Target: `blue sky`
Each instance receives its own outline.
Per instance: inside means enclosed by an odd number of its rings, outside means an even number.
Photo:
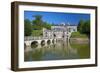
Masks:
[[[67,13],[53,12],[46,12],[32,11],[24,11],[24,19],[29,19],[31,21],[35,19],[35,18],[31,16],[36,15],[42,15],[42,20],[51,24],[54,23],[54,24],[58,24],[58,25],[62,23],[62,22],[66,23],[70,23],[72,25],[77,25],[81,19],[85,21],[90,19],[90,14],[86,14],[72,13]]]

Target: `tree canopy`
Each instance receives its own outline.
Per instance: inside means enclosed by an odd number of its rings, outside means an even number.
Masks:
[[[89,37],[90,33],[90,20],[89,20],[85,22],[83,28],[84,29],[83,33],[87,34]]]
[[[78,31],[83,34],[86,34],[89,38],[90,34],[90,20],[85,21],[81,20],[80,19],[78,26]]]
[[[35,20],[32,21],[33,29],[37,30],[41,30],[43,28],[51,29],[51,24],[48,23],[43,21],[42,18],[42,16],[40,15],[36,15],[32,17],[35,17]]]
[[[80,33],[84,32],[83,31],[84,21],[82,20],[80,20],[78,24],[78,27],[77,28]]]
[[[26,36],[30,36],[32,32],[32,26],[30,20],[26,19],[24,21],[24,35]]]
[[[35,32],[37,35],[37,33],[41,34],[43,33],[39,31],[42,31],[43,28],[50,29],[51,29],[52,24],[50,24],[46,22],[45,23],[42,19],[42,16],[40,15],[35,15],[33,16],[35,19],[31,21],[29,19],[25,19],[24,22],[25,27],[24,28],[24,35],[27,36],[33,35]],[[33,31],[34,29],[34,32]]]

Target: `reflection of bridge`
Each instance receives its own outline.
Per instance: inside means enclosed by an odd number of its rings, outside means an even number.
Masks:
[[[47,44],[48,42],[53,43],[57,42],[56,41],[56,39],[54,38],[50,38],[44,37],[46,38],[42,37],[35,37],[27,36],[29,37],[25,37],[24,40],[24,45],[29,46],[30,46],[34,43],[43,44],[41,43]]]

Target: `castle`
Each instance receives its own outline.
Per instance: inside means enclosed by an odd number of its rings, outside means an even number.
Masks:
[[[72,32],[77,32],[77,26],[75,25],[71,25],[68,23],[69,24],[61,23],[63,24],[51,26],[51,30],[49,30],[45,28],[43,28],[43,37],[54,38],[60,39],[61,38],[69,38]]]

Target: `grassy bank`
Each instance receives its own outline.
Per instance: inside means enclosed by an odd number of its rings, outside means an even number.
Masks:
[[[71,36],[71,38],[88,38],[86,34],[81,34],[78,32],[73,32]]]

